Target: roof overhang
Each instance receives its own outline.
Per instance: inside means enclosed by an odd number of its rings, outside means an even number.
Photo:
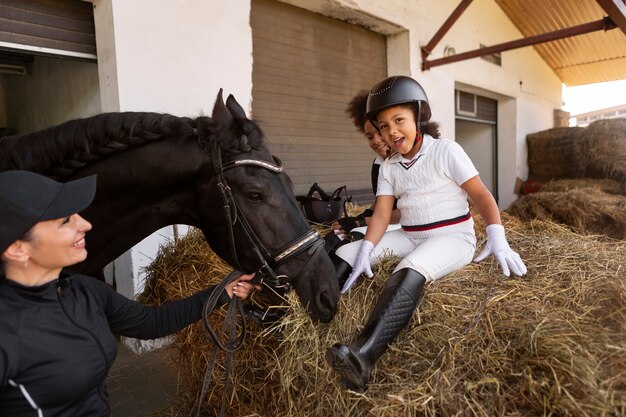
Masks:
[[[426,45],[422,47],[422,69],[427,70],[433,67],[528,46],[533,46],[540,55],[566,85],[570,86],[622,79],[626,79],[626,5],[623,0],[496,0],[496,2],[524,37],[519,39],[446,57],[428,60],[430,53],[447,32],[461,16],[473,0],[461,0],[458,6]]]

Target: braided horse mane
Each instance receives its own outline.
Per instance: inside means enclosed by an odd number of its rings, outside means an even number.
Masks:
[[[196,139],[202,148],[208,147],[208,141],[217,140],[225,157],[249,151],[253,148],[257,149],[261,146],[263,134],[256,124],[247,118],[245,120],[233,119],[232,115],[215,111],[220,104],[226,110],[219,94],[214,111],[214,118],[201,116],[194,119],[158,113],[140,112],[105,113],[83,119],[72,120],[59,125],[28,134],[11,136],[0,139],[0,171],[12,169],[28,170],[59,179],[70,175],[82,167],[109,155],[160,140],[175,139]]]
[[[0,140],[0,170],[19,169],[32,171],[58,179],[69,175],[88,164],[110,154],[153,141],[173,137],[187,137],[195,134],[188,120],[165,114],[127,112],[129,113],[106,113],[83,119],[72,120],[59,125],[31,133],[6,137]]]

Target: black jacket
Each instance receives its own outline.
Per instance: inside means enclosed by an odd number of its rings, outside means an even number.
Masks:
[[[27,287],[0,276],[0,417],[42,416],[110,416],[109,405],[105,379],[116,357],[117,345],[114,333],[134,338],[149,339],[161,337],[175,332],[200,319],[204,301],[210,296],[213,286],[188,298],[153,308],[128,299],[112,290],[108,285],[91,277],[74,275],[65,276],[41,286]],[[229,300],[225,291],[219,299],[222,304]]]
[[[377,190],[377,186],[379,175],[380,167],[381,165],[375,163],[376,159],[372,164],[371,175],[372,188],[374,196],[376,199]],[[371,217],[373,213],[370,209],[369,212],[364,216],[367,217]],[[395,199],[393,209],[397,209],[397,199]],[[369,210],[365,210],[367,211],[361,214],[363,214],[367,212]]]

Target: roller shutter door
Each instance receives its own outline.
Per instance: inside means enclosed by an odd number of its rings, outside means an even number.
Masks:
[[[363,135],[358,133],[345,112],[346,104],[360,89],[369,89],[373,84],[386,76],[386,38],[366,29],[275,1],[265,0],[252,0],[251,20],[253,39],[253,117],[261,125],[270,141],[270,149],[282,159],[298,193],[304,193],[314,181],[328,191],[345,184],[353,194],[367,193],[371,195],[370,168],[375,156]]]
[[[93,4],[78,0],[0,0],[0,50],[25,52],[34,54],[60,56],[80,59],[95,60],[96,56],[95,31],[93,17]]]

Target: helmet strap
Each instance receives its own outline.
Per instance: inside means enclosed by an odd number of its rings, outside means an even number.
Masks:
[[[380,133],[380,130],[378,126],[377,120],[373,119],[369,119],[370,123],[374,126],[376,130]]]
[[[416,128],[419,135],[420,137],[421,135],[421,128],[420,130],[421,122],[421,102],[419,99],[417,102],[417,106],[418,112],[417,110],[416,124]]]

